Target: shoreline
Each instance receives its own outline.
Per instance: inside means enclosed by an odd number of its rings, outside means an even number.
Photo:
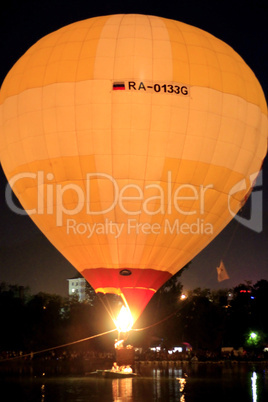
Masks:
[[[78,359],[55,359],[47,360],[43,357],[38,359],[27,360],[19,359],[0,361],[0,377],[5,376],[40,377],[41,376],[61,376],[76,375],[83,376],[87,373],[96,370],[104,370],[111,369],[114,359]],[[224,367],[241,366],[255,366],[268,367],[268,360],[247,360],[223,359],[221,360],[144,360],[136,360],[134,366],[133,365],[134,372],[139,372],[143,369],[149,368],[152,369],[174,369],[189,366],[195,367],[200,366],[220,366]]]

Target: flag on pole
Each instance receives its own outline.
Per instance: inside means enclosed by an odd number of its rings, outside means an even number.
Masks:
[[[114,82],[113,85],[113,90],[125,90],[125,83],[123,82]]]
[[[220,264],[220,266],[215,269],[217,269],[218,277],[218,282],[219,282],[229,279],[229,276],[223,263],[223,261],[221,261]]]

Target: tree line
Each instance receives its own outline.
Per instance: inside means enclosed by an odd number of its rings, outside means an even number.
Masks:
[[[162,344],[168,348],[183,342],[187,342],[191,344],[194,350],[206,350],[218,352],[222,347],[233,347],[237,349],[241,347],[248,350],[262,351],[268,343],[268,322],[267,318],[268,302],[268,280],[259,280],[254,284],[249,280],[231,289],[222,289],[215,291],[208,289],[197,288],[184,295],[180,282],[171,277],[171,283],[167,286],[162,287],[149,304],[142,319],[144,324],[150,322],[159,320],[161,325],[150,328],[152,336],[161,339]]]
[[[169,348],[184,342],[190,343],[194,350],[202,350],[217,351],[222,347],[231,346],[235,348],[243,347],[250,349],[262,350],[268,341],[268,322],[267,318],[268,300],[268,280],[261,280],[253,284],[250,280],[231,289],[214,290],[197,288],[184,294],[179,278],[175,276],[162,287],[151,300],[140,318],[135,325],[135,329],[146,328],[142,331],[132,332],[128,341],[136,346],[150,347],[153,341],[160,342],[163,347]],[[93,335],[113,329],[114,325],[111,316],[119,311],[121,303],[118,297],[111,295],[94,295],[90,288],[88,300],[80,303],[77,297],[65,297],[43,293],[31,295],[29,289],[16,285],[0,283],[0,311],[2,324],[0,334],[0,352],[14,351],[27,353],[53,347],[89,337]],[[110,335],[79,344],[75,347],[86,350],[112,350],[116,332]],[[251,333],[258,334],[254,339]]]

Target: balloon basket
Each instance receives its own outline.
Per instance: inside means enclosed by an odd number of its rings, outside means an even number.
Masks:
[[[133,366],[135,362],[135,352],[133,346],[129,345],[128,346],[119,348],[120,349],[116,349],[116,362],[119,367],[124,366]]]

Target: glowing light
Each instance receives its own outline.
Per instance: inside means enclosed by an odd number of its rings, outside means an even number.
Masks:
[[[113,372],[118,372],[122,373],[131,374],[133,373],[133,371],[131,367],[132,366],[126,365],[128,366],[118,366],[116,362],[115,363],[114,361],[113,366],[111,370]]]
[[[131,374],[133,371],[131,367],[129,366],[124,367],[122,368],[122,372]]]
[[[260,345],[262,337],[261,334],[256,331],[256,332],[251,331],[247,336],[246,343],[249,345],[247,346],[256,347],[259,345]]]
[[[171,350],[168,350],[169,355],[170,354],[174,354],[173,353],[177,352],[181,353],[183,350],[183,348],[181,347],[175,347]]]
[[[119,332],[126,332],[130,331],[133,325],[133,319],[131,313],[129,309],[123,305],[124,306],[122,306],[117,318],[116,317],[115,323],[116,327]]]
[[[98,293],[124,294],[134,318],[138,318],[155,292],[172,276],[196,256],[234,217],[249,196],[267,150],[267,107],[264,94],[255,75],[232,48],[207,32],[181,22],[159,17],[130,14],[112,14],[75,22],[42,38],[15,64],[3,83],[0,99],[1,140],[0,151],[1,163],[10,183],[6,190],[7,205],[14,212],[21,215],[28,213],[47,238],[82,275]],[[261,223],[235,216],[237,220],[254,231],[262,231]],[[11,188],[18,197],[26,211],[15,205],[12,199]],[[183,226],[179,221],[178,217],[183,217]],[[234,86],[234,77],[240,78]],[[183,45],[178,41],[183,37]]]
[[[157,346],[159,347],[150,347],[150,350],[156,352],[160,352],[161,351],[161,347]]]

